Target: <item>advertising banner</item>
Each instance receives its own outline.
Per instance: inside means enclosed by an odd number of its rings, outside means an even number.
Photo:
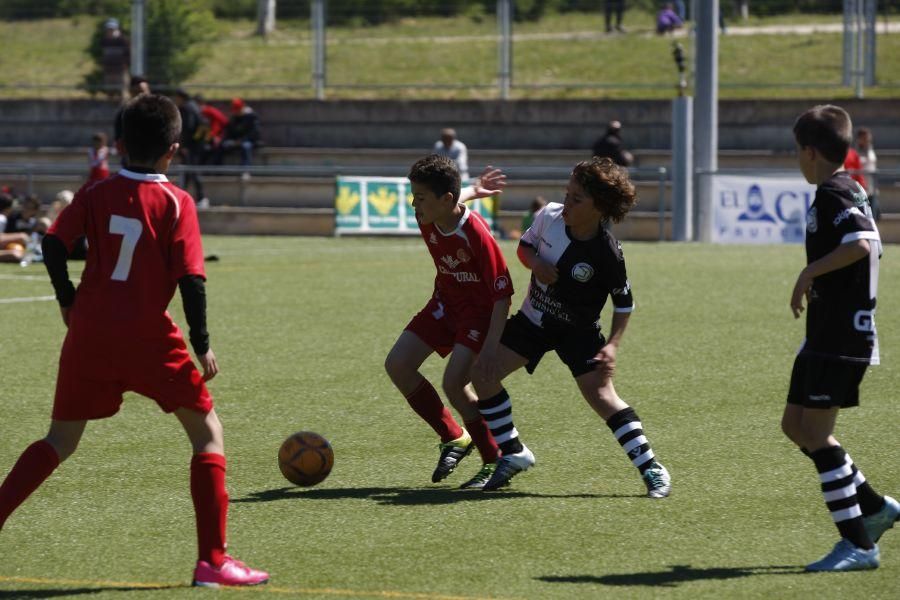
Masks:
[[[805,237],[806,215],[815,198],[815,186],[809,184],[801,177],[747,176],[732,176],[720,175],[714,177],[713,194],[712,242],[724,243],[757,244],[788,243],[802,243]]]
[[[419,230],[412,205],[412,197],[409,180],[405,178],[383,177],[337,177],[336,182],[335,211],[335,231],[337,235],[358,233],[371,234],[418,234]],[[493,211],[495,199],[491,197],[468,202],[469,207],[483,216],[493,228]]]

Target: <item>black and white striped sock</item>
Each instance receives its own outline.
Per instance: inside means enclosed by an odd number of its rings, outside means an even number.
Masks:
[[[654,462],[654,454],[649,442],[644,434],[640,420],[633,408],[629,407],[616,413],[609,418],[606,423],[634,466],[643,474]]]
[[[511,402],[508,394],[504,388],[496,395],[478,402],[479,411],[486,422],[503,455],[514,454],[522,451],[523,447],[518,438],[518,432],[515,427],[512,418]]]
[[[832,446],[810,452],[810,456],[817,469],[825,502],[835,524],[841,535],[859,548],[870,549],[874,547],[865,529],[857,496],[857,489],[854,479],[858,474],[841,446]]]
[[[853,481],[856,488],[857,498],[863,517],[869,516],[878,512],[883,508],[885,502],[883,496],[877,493],[868,482],[863,474],[857,467],[849,455],[845,453],[846,462],[851,468],[853,472]]]

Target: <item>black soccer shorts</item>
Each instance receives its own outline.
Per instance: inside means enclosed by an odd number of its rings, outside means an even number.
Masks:
[[[808,354],[798,354],[794,362],[787,400],[788,404],[800,405],[806,408],[819,408],[823,409],[835,407],[846,408],[859,406],[859,386],[869,364],[861,362],[845,361]]]
[[[529,374],[533,373],[545,353],[553,349],[575,378],[594,370],[594,366],[588,363],[607,342],[604,337],[597,328],[547,328],[535,325],[520,310],[506,322],[500,343],[529,361],[525,366]]]

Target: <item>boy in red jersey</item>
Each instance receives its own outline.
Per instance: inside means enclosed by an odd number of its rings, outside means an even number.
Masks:
[[[110,417],[119,410],[124,391],[134,391],[155,400],[165,412],[173,412],[183,426],[193,447],[189,485],[195,508],[199,553],[193,584],[202,586],[249,585],[267,582],[269,574],[252,569],[226,554],[225,532],[228,500],[222,430],[205,383],[219,372],[206,330],[205,276],[200,233],[193,200],[187,193],[170,183],[164,174],[177,150],[181,124],[178,108],[165,96],[140,95],[127,104],[121,117],[129,165],[115,176],[84,186],[52,225],[43,242],[45,261],[68,330],[62,349],[49,434],[26,449],[0,488],[0,530],[12,512],[76,449],[88,420]],[[193,348],[204,373],[200,374],[190,359],[182,334],[166,311],[177,284],[180,288]],[[86,234],[89,244],[85,268],[77,292],[67,275],[67,257],[75,241]]]
[[[409,173],[415,212],[422,236],[437,268],[434,293],[424,308],[411,320],[387,356],[385,367],[392,380],[413,408],[440,436],[440,458],[431,480],[436,483],[447,477],[476,446],[482,458],[483,468],[461,488],[480,489],[493,473],[500,452],[478,410],[477,399],[469,384],[471,371],[476,359],[487,365],[494,363],[497,347],[509,309],[513,289],[507,265],[486,221],[460,201],[493,194],[506,183],[500,170],[487,168],[475,186],[461,190],[459,170],[451,159],[437,155],[430,155],[416,162]],[[443,376],[442,387],[451,404],[463,418],[465,428],[461,427],[444,405],[431,383],[420,374],[419,368],[434,351],[445,358],[452,352]]]

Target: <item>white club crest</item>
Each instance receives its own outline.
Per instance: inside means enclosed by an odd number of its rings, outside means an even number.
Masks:
[[[586,263],[582,262],[576,264],[572,269],[571,275],[573,279],[583,283],[589,281],[594,274],[594,270],[592,266]]]
[[[817,214],[816,207],[811,207],[807,213],[806,218],[806,225],[808,233],[815,233],[818,227],[817,220]]]

